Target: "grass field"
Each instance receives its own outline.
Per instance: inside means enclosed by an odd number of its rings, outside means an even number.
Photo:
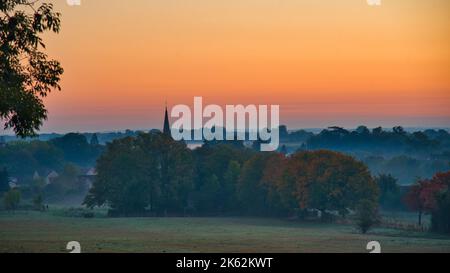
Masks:
[[[450,252],[450,237],[423,233],[417,233],[391,229],[376,229],[367,235],[360,235],[352,226],[331,224],[305,223],[272,219],[227,218],[98,218],[89,219],[64,217],[54,213],[24,212],[8,213],[0,211],[0,252],[42,252],[47,253],[66,252],[65,247],[68,241],[80,241],[83,252],[137,252],[141,253],[158,252],[180,253],[199,252],[205,253],[228,252],[236,253],[261,252],[275,253],[280,252],[367,252],[366,248],[367,242],[375,240],[381,243],[383,252]]]

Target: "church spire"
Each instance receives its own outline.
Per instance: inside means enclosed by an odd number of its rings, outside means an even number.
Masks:
[[[167,102],[166,101],[165,114],[164,122],[163,133],[166,135],[171,136],[171,132],[169,120],[168,110],[167,106]]]

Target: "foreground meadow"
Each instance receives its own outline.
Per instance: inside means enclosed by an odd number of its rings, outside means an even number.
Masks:
[[[111,218],[99,217],[91,219],[66,217],[55,213],[21,212],[10,213],[0,212],[0,252],[24,252],[65,253],[67,241],[80,241],[83,252],[95,253],[102,252],[135,252],[144,253],[155,252],[159,253],[202,252],[214,253],[219,252],[245,253],[254,252],[268,252],[272,253],[285,252],[295,253],[314,252],[368,252],[366,248],[367,242],[375,240],[381,243],[383,252],[450,252],[450,237],[423,233],[408,232],[394,229],[379,228],[366,235],[359,234],[353,226],[268,219],[244,218]]]

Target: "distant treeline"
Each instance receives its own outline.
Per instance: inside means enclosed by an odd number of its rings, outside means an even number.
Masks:
[[[95,134],[100,144],[104,145],[109,142],[114,141],[112,140],[123,138],[129,136],[135,136],[142,131],[125,130],[125,131],[110,132],[82,133],[75,133],[83,136],[89,141]],[[23,141],[27,142],[38,141],[48,141],[65,136],[67,134],[49,133],[44,133],[34,137],[20,138],[20,137],[5,135],[3,137],[6,142],[12,142]]]
[[[381,128],[370,129],[362,125],[353,131],[338,127],[333,127],[323,130],[319,134],[303,130],[289,131],[286,126],[280,126],[280,132],[281,145],[279,152],[290,155],[298,151],[327,150],[342,152],[353,156],[367,164],[373,174],[391,174],[398,179],[400,184],[412,184],[419,178],[431,178],[435,173],[450,170],[450,134],[444,129],[437,130],[429,129],[424,131],[408,132],[400,126],[388,131]],[[66,163],[72,163],[82,167],[94,167],[97,159],[105,148],[105,144],[114,140],[137,136],[141,132],[128,130],[124,132],[98,133],[72,133],[65,135],[41,135],[38,140],[24,141],[13,141],[7,137],[8,145],[2,148],[0,144],[0,167],[7,167],[11,175],[22,178],[29,177],[36,171],[43,172],[62,170]],[[159,131],[151,130],[155,133]]]
[[[21,142],[23,141],[10,142],[4,147],[0,147],[0,168],[6,167],[10,175],[19,178],[21,181],[30,179],[36,171],[41,174],[47,173],[51,171],[55,171],[59,172],[64,170],[65,165],[69,164],[74,164],[80,167],[87,167],[94,166],[97,159],[103,151],[105,147],[98,144],[98,140],[96,135],[92,135],[90,141],[82,134],[71,133],[48,141],[41,141]]]
[[[365,126],[360,126],[354,130],[346,129],[339,127],[330,127],[324,130],[314,129],[288,130],[287,126],[282,125],[280,128],[280,138],[282,143],[295,144],[301,145],[302,144],[311,149],[336,149],[348,151],[361,151],[391,154],[405,153],[426,154],[439,153],[444,150],[450,151],[450,135],[447,129],[439,129],[409,130],[399,126],[393,128],[389,130],[379,127],[371,129]],[[129,130],[114,132],[78,133],[90,140],[95,134],[98,139],[99,144],[103,145],[114,140],[130,136],[136,136],[140,133],[145,132],[156,132],[159,130]],[[60,138],[65,135],[53,133],[51,134],[42,134],[34,138],[27,138],[26,141],[40,140],[41,141],[48,141],[56,138]],[[17,141],[22,141],[22,139],[12,136],[3,136],[6,142]]]
[[[364,126],[361,126],[355,130],[351,131],[338,127],[332,127],[316,135],[312,136],[305,142],[308,149],[326,149],[360,153],[369,153],[388,156],[392,155],[405,154],[428,158],[432,157],[447,156],[447,160],[450,150],[450,134],[445,130],[431,130],[419,131],[411,133],[406,132],[402,127],[394,127],[392,131],[385,131],[380,127],[371,130]],[[447,152],[446,156],[443,152]]]
[[[398,179],[401,184],[412,184],[420,178],[430,178],[436,173],[450,170],[450,134],[445,130],[428,130],[409,133],[405,131],[402,127],[394,127],[392,131],[385,131],[380,127],[371,130],[364,126],[361,126],[352,132],[339,127],[332,127],[316,135],[310,136],[302,148],[310,150],[323,149],[338,151],[352,155],[366,163],[373,174],[391,174]]]

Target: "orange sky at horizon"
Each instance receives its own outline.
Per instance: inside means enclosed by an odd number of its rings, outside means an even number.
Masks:
[[[49,111],[49,119],[43,128],[42,132],[95,131],[156,128],[161,127],[164,103],[192,105],[194,96],[202,96],[206,104],[281,104],[281,122],[292,128],[313,128],[337,125],[352,127],[362,124],[370,126],[450,126],[450,0],[383,0],[380,7],[371,7],[363,0],[247,0],[212,1],[208,0],[83,0],[80,7],[69,7],[64,0],[54,0],[55,8],[63,13],[61,34],[45,35],[49,55],[61,61],[65,71],[62,82],[63,92],[53,92],[45,101]]]

